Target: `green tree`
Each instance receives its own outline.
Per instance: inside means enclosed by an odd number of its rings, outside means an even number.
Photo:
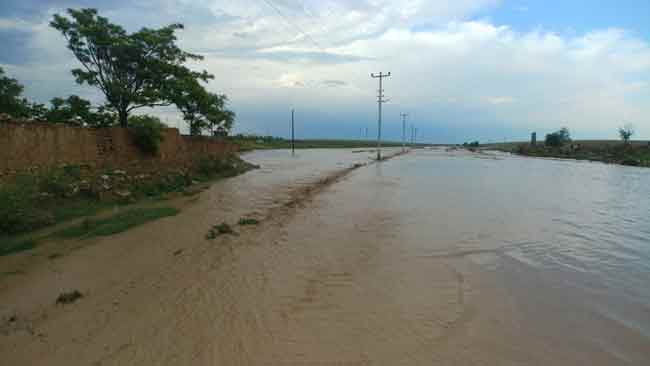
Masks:
[[[628,124],[618,129],[619,135],[620,137],[626,145],[629,144],[631,138],[635,133],[634,127]]]
[[[45,114],[45,118],[48,122],[69,124],[79,126],[83,126],[84,121],[86,121],[91,112],[90,113],[91,104],[90,102],[75,95],[72,95],[65,99],[57,97],[50,100],[51,107]]]
[[[571,141],[570,133],[568,128],[564,127],[559,130],[550,134],[547,134],[545,140],[545,145],[553,147],[560,147],[567,143]]]
[[[188,123],[191,135],[198,135],[207,130],[211,131],[211,134],[218,134],[223,135],[227,134],[230,130],[234,121],[235,116],[234,112],[226,109],[225,106],[227,99],[226,95],[221,95],[208,92],[195,80],[180,80],[183,85],[179,85],[174,89],[176,92],[173,98],[175,104],[179,109],[183,115],[184,120]]]
[[[113,125],[116,120],[116,116],[108,111],[106,111],[104,107],[100,107],[94,112],[91,102],[75,95],[72,95],[65,99],[57,97],[50,100],[51,108],[44,113],[43,118],[49,122],[56,123],[63,123],[76,126],[105,127]]]
[[[0,67],[0,113],[5,113],[16,118],[24,118],[31,117],[33,108],[39,105],[33,105],[26,99],[22,95],[24,88],[16,79],[5,76],[4,70]]]
[[[213,77],[206,72],[193,72],[183,65],[187,60],[202,60],[201,56],[182,51],[176,44],[176,31],[184,27],[180,24],[173,24],[157,29],[144,28],[134,33],[129,34],[120,26],[109,22],[107,18],[98,16],[96,9],[68,9],[69,18],[56,13],[50,25],[62,33],[68,42],[68,46],[83,67],[71,71],[79,84],[87,84],[99,88],[106,97],[108,106],[117,112],[120,126],[127,127],[129,113],[138,108],[171,105],[175,92],[173,88],[179,84],[178,80],[196,80],[207,81]]]

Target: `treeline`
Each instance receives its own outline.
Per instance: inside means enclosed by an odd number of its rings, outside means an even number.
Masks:
[[[158,29],[144,28],[130,34],[122,27],[99,15],[95,9],[69,9],[66,15],[54,14],[50,26],[59,31],[68,43],[68,47],[82,66],[71,70],[78,84],[97,88],[105,96],[105,103],[94,107],[91,102],[75,95],[53,98],[48,106],[32,102],[23,96],[24,87],[16,79],[6,76],[4,70],[0,68],[0,112],[17,119],[62,123],[83,127],[104,127],[115,126],[128,127],[135,123],[162,125],[156,117],[130,118],[134,111],[145,107],[176,106],[194,136],[206,132],[226,136],[234,124],[235,114],[226,108],[227,96],[207,91],[204,84],[215,77],[206,71],[193,71],[184,65],[189,61],[203,60],[202,56],[183,51],[177,45],[176,31],[183,29],[183,24],[173,24]]]

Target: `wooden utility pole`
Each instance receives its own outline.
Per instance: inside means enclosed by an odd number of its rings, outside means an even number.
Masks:
[[[379,78],[378,101],[378,120],[377,155],[377,161],[381,161],[381,138],[382,116],[382,103],[388,102],[384,98],[382,82],[384,78],[390,77],[391,73],[389,72],[385,74],[382,71],[378,74],[371,73],[371,78]]]

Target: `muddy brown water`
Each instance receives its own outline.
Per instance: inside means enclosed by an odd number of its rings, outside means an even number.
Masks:
[[[329,175],[354,164],[370,162],[371,154],[337,150],[306,150],[293,157],[286,151],[260,151],[244,156],[263,168],[220,183],[201,195],[199,201],[179,215],[109,238],[20,276],[0,279],[1,315],[16,314],[18,321],[0,327],[0,359],[14,364],[71,365],[575,365],[647,365],[650,358],[650,170],[580,162],[521,158],[495,153],[482,155],[441,150],[420,150],[379,164],[366,165],[317,190],[304,190]],[[207,241],[202,237],[212,223],[237,220],[241,215],[262,218],[260,226],[236,228],[239,234]],[[88,295],[76,304],[57,308],[49,301],[63,288],[79,288]]]

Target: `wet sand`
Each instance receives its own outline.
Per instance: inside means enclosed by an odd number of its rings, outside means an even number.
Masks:
[[[498,365],[644,364],[650,357],[649,339],[619,324],[612,324],[587,315],[585,332],[604,332],[618,339],[618,343],[601,344],[584,339],[585,333],[558,327],[555,315],[575,310],[551,286],[528,287],[545,283],[520,262],[499,256],[502,248],[492,245],[490,236],[481,237],[480,227],[464,228],[465,237],[457,233],[459,208],[448,205],[431,210],[432,202],[403,204],[405,195],[415,193],[395,171],[407,175],[418,152],[351,170],[352,165],[369,162],[368,154],[308,152],[294,160],[279,156],[287,152],[259,152],[247,157],[263,168],[216,184],[177,217],[163,219],[109,238],[100,239],[61,258],[27,269],[24,274],[0,277],[0,358],[6,365]],[[211,242],[203,237],[212,225],[224,221],[234,224],[242,215],[262,219],[261,225],[236,227],[239,236],[222,236]],[[57,294],[72,289],[79,289],[87,296],[72,305],[54,306]]]

